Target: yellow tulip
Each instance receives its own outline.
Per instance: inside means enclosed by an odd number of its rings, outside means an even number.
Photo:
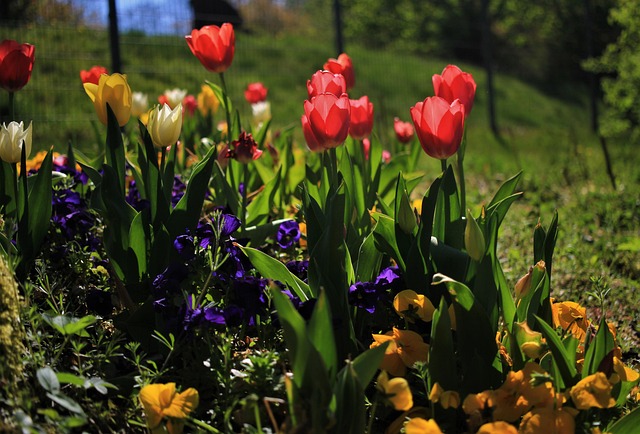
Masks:
[[[211,113],[215,114],[217,111],[220,103],[214,92],[210,86],[206,85],[201,85],[201,92],[197,96],[197,106],[202,115],[206,117]]]
[[[17,163],[21,161],[21,155],[23,146],[25,146],[26,157],[28,157],[31,151],[32,137],[31,122],[25,131],[23,122],[17,123],[19,122],[12,121],[7,125],[3,123],[0,129],[0,159],[9,163]]]
[[[149,115],[147,127],[149,133],[155,146],[161,148],[173,145],[178,141],[182,126],[182,106],[180,102],[173,110],[166,104],[154,108]]]
[[[166,384],[151,384],[143,387],[140,392],[139,397],[141,403],[144,409],[147,425],[150,430],[154,430],[159,427],[164,418],[171,418],[170,421],[174,434],[180,432],[180,422],[174,419],[184,419],[199,405],[199,396],[196,389],[190,388],[181,393],[176,392],[175,382]]]
[[[476,433],[479,434],[518,434],[518,431],[515,426],[503,421],[496,421],[483,424]]]
[[[107,124],[107,112],[106,105],[109,104],[117,119],[119,125],[124,126],[128,121],[131,115],[132,99],[132,93],[127,81],[126,75],[115,73],[111,75],[102,74],[97,85],[93,83],[84,83],[84,87],[85,91],[94,104],[96,112],[100,121],[105,125]]]

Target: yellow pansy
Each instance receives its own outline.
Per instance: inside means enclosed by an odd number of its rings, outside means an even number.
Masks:
[[[426,420],[422,418],[411,418],[404,426],[404,434],[442,434],[441,430],[437,424],[434,419]]]
[[[600,408],[612,408],[615,404],[615,399],[610,395],[613,387],[608,380],[605,374],[601,372],[597,372],[584,378],[571,388],[570,395],[576,408],[580,410],[585,410],[593,407]]]
[[[158,428],[164,418],[170,418],[171,426],[174,434],[181,432],[180,426],[180,422],[171,419],[184,419],[198,406],[199,400],[199,396],[196,389],[190,388],[180,393],[176,391],[175,383],[168,383],[166,384],[153,384],[145,386],[140,391],[139,398],[144,410],[147,426],[151,430]]]
[[[372,335],[374,341],[369,347],[374,348],[385,342],[389,342],[381,363],[380,369],[388,371],[393,375],[398,376],[404,376],[406,373],[406,367],[412,367],[417,361],[426,362],[428,357],[429,344],[424,343],[422,338],[418,333],[411,331],[393,328],[393,330],[384,335],[376,334]]]
[[[552,407],[537,408],[533,409],[524,415],[519,427],[519,433],[524,434],[550,433],[561,434],[573,434],[575,431],[575,423],[574,416],[570,413],[569,409],[556,409]]]
[[[486,423],[481,426],[477,432],[477,434],[518,434],[518,430],[512,425],[506,422],[502,421],[492,422]]]
[[[92,101],[99,119],[105,126],[107,123],[107,103],[111,108],[120,126],[124,126],[128,121],[131,115],[132,99],[132,94],[130,86],[128,85],[126,75],[115,73],[111,75],[102,74],[97,85],[93,83],[84,83],[84,87],[85,91]]]
[[[389,380],[387,372],[383,370],[377,378],[377,387],[384,395],[385,399],[389,401],[395,410],[406,411],[413,407],[413,397],[407,380],[401,377],[390,379]]]

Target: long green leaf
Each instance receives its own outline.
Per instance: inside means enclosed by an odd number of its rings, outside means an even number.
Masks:
[[[578,374],[575,365],[569,363],[571,359],[567,353],[566,349],[555,330],[550,326],[541,318],[539,316],[535,315],[540,330],[545,338],[553,356],[554,363],[557,367],[559,372],[566,387],[572,387],[578,380]]]
[[[315,297],[308,285],[296,276],[290,272],[284,264],[276,259],[254,248],[239,246],[243,252],[249,259],[253,265],[263,277],[278,281],[288,286],[303,302]]]

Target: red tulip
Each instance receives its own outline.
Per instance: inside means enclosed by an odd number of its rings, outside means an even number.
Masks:
[[[307,87],[309,99],[313,98],[313,97],[323,93],[331,93],[338,97],[345,93],[347,88],[344,76],[340,74],[335,74],[329,71],[324,70],[320,70],[312,75],[311,79],[307,81]]]
[[[186,95],[183,100],[182,103],[183,109],[184,107],[184,112],[190,116],[193,116],[197,107],[197,100],[194,95]]]
[[[235,46],[235,33],[231,23],[225,23],[220,27],[213,25],[203,27],[199,30],[193,29],[190,35],[184,36],[192,52],[207,70],[219,73],[224,72],[231,64],[234,56]]]
[[[95,65],[88,70],[80,70],[80,76],[82,83],[92,83],[98,85],[99,83],[99,79],[102,74],[108,74],[108,69],[102,66]]]
[[[0,44],[0,87],[10,92],[14,92],[23,88],[28,82],[30,78],[34,63],[35,47],[28,43],[20,44],[13,40],[3,40]]]
[[[357,100],[350,99],[350,120],[349,135],[355,139],[360,140],[370,135],[373,127],[374,113],[374,109],[373,104],[369,101],[368,96],[364,96]]]
[[[423,102],[419,102],[409,110],[420,142],[424,151],[431,157],[439,159],[445,159],[456,153],[460,145],[463,133],[465,114],[465,107],[457,99],[451,104],[444,99],[436,96],[426,98]]]
[[[247,164],[252,161],[258,159],[264,151],[257,149],[257,144],[250,133],[242,132],[237,140],[232,142],[233,150],[226,150],[226,158],[233,158],[240,162],[240,163]]]
[[[324,93],[316,96],[304,102],[304,106],[305,114],[301,117],[303,132],[308,145],[311,150],[319,152],[329,148],[335,148],[344,142],[348,134],[350,121],[350,104],[347,94],[343,94],[339,97],[329,93]]]
[[[245,98],[249,104],[255,104],[259,102],[262,102],[266,100],[267,96],[268,89],[260,82],[254,83],[249,83],[244,93]]]
[[[330,58],[323,66],[324,69],[334,73],[343,75],[346,81],[347,91],[354,87],[355,82],[355,78],[353,66],[352,62],[350,58],[347,54],[343,53],[338,56],[337,59]]]
[[[414,126],[409,122],[401,121],[398,117],[394,117],[394,130],[397,138],[400,142],[405,144],[409,142],[413,139],[414,133]]]
[[[443,71],[441,75],[435,74],[432,78],[432,82],[434,87],[435,95],[443,98],[451,103],[457,98],[465,107],[465,116],[471,112],[474,100],[476,89],[476,84],[471,74],[464,72],[454,65],[448,65]]]

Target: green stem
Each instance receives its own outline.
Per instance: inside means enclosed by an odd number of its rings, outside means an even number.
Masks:
[[[243,180],[242,198],[241,211],[241,229],[243,232],[246,227],[246,221],[247,199],[247,192],[248,188],[249,172],[246,164],[242,164]]]
[[[225,112],[227,124],[227,143],[231,144],[231,116],[229,104],[229,100],[226,83],[223,72],[220,72],[219,74],[221,82],[221,86],[223,91],[224,103]]]
[[[15,96],[14,92],[9,92],[9,111],[11,115],[11,119],[14,120],[15,120]]]
[[[222,431],[220,431],[213,427],[197,419],[189,417],[187,417],[187,421],[192,424],[208,432],[219,434],[222,434]]]
[[[441,169],[443,173],[446,172],[447,168],[447,161],[446,159],[442,159],[440,160],[441,164]]]
[[[457,157],[457,167],[458,171],[460,194],[460,198],[461,210],[466,210],[466,195],[465,180],[463,164],[463,158]]]
[[[160,173],[161,177],[163,176],[164,172],[166,157],[166,149],[163,145],[163,147],[161,147],[161,156],[160,169]],[[178,145],[174,144],[174,147]]]
[[[367,434],[371,434],[372,433],[373,423],[375,419],[375,414],[377,409],[378,403],[378,399],[376,398],[372,407],[372,408],[366,432]]]

